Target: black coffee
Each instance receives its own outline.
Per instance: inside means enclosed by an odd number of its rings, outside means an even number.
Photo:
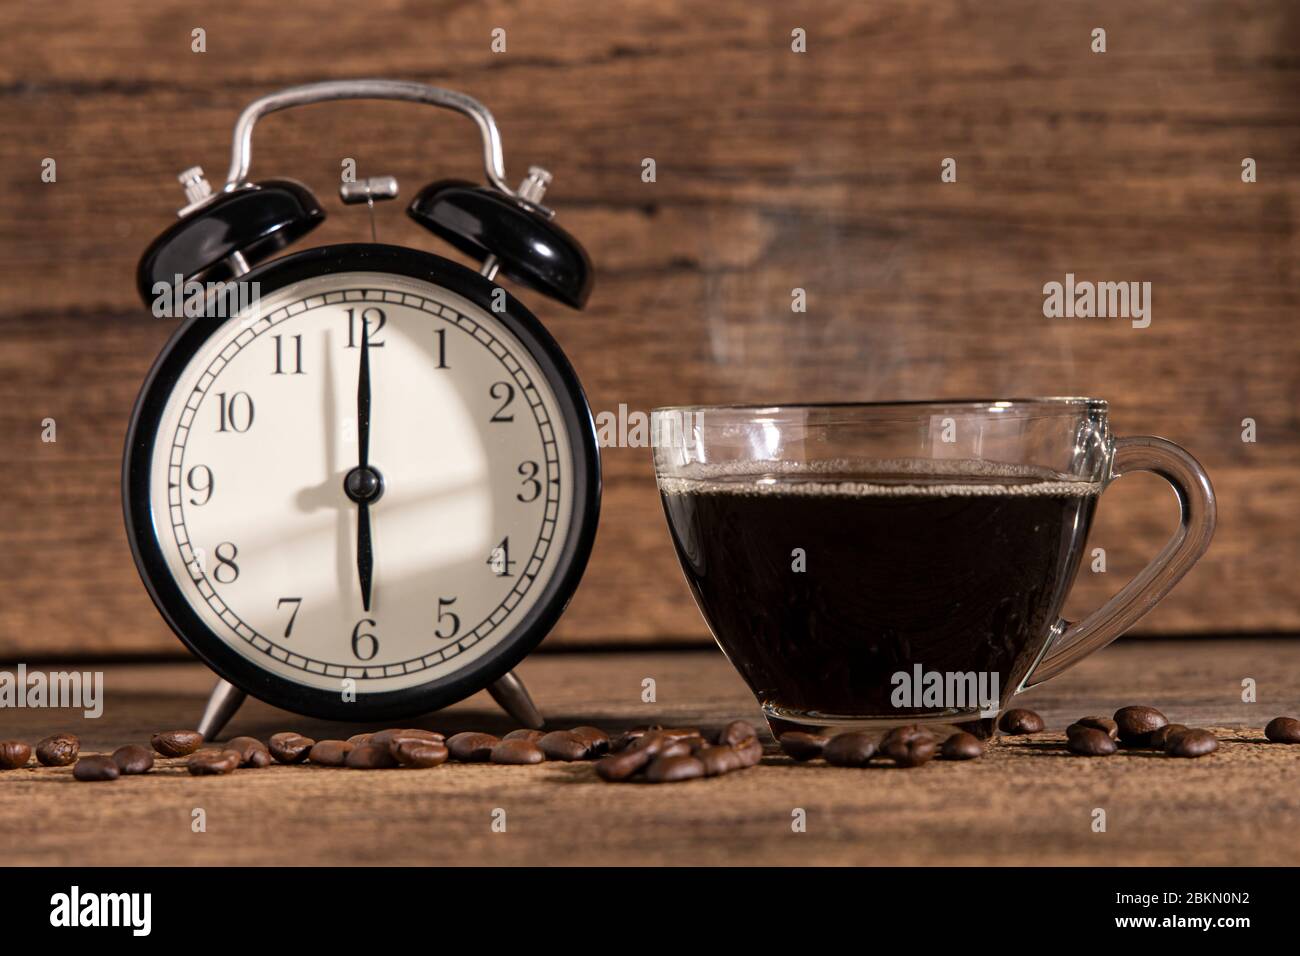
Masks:
[[[1037,471],[978,463],[896,462],[846,465],[765,475],[716,469],[697,478],[661,478],[660,491],[678,555],[695,596],[718,641],[770,715],[849,716],[915,716],[953,711],[910,699],[900,706],[894,676],[900,672],[982,672],[997,676],[999,692],[1005,698],[1026,675],[1057,617],[1077,569],[1100,486]]]

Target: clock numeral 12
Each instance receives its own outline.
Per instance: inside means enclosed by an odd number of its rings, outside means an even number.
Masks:
[[[361,321],[366,323],[366,330],[367,344],[369,348],[381,348],[385,346],[384,342],[377,341],[376,337],[386,324],[387,318],[385,312],[378,308],[369,308],[362,310],[360,315]],[[350,349],[358,348],[361,336],[357,334],[360,330],[356,321],[356,310],[350,308],[345,310],[348,322],[348,343],[346,347]]]

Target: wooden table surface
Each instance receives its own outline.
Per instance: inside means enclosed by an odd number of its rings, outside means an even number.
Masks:
[[[68,767],[0,772],[0,857],[8,864],[106,865],[329,864],[1103,864],[1300,864],[1300,748],[1266,744],[1260,727],[1275,715],[1300,711],[1300,640],[1135,640],[1114,646],[1021,699],[1047,719],[1048,734],[998,741],[981,760],[969,763],[933,762],[919,769],[846,769],[794,764],[771,749],[760,767],[720,778],[660,786],[605,784],[587,764],[550,763],[528,768],[449,764],[436,769],[363,772],[302,766],[246,770],[221,778],[192,778],[174,761],[162,761],[152,774],[95,786],[75,782]],[[716,650],[540,654],[520,670],[556,728],[591,722],[612,729],[648,723],[707,726],[759,714],[745,687]],[[81,735],[84,753],[147,740],[153,731],[194,725],[212,679],[198,664],[113,665],[105,669],[106,706],[97,721],[66,710],[0,710],[0,738],[35,739],[63,729]],[[1140,702],[1158,706],[1175,722],[1216,728],[1220,752],[1195,762],[1126,752],[1101,760],[1067,756],[1061,731],[1073,718]],[[321,739],[375,728],[304,720],[253,701],[233,721],[229,733],[261,736],[292,728]],[[415,724],[450,731],[512,729],[485,694]],[[658,702],[641,703],[642,679],[655,678]],[[1244,678],[1256,681],[1259,703],[1241,702]],[[190,830],[195,807],[206,811],[206,833]],[[806,833],[791,831],[795,808],[806,811]],[[1106,832],[1092,831],[1097,808],[1106,811]],[[506,832],[491,827],[497,810],[505,810]]]

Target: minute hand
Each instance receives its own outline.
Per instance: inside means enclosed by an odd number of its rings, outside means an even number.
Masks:
[[[358,472],[364,478],[369,467],[369,442],[371,397],[369,357],[368,323],[363,317],[361,321],[362,332],[357,399],[357,416],[359,455]],[[357,569],[364,611],[370,611],[373,566],[369,506],[368,501],[363,498],[358,500],[357,551]]]

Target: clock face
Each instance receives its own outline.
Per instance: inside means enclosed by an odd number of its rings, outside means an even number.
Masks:
[[[557,396],[553,366],[546,369],[500,316],[440,284],[389,272],[347,271],[312,276],[277,287],[231,319],[201,319],[216,326],[169,377],[167,394],[141,399],[159,405],[142,440],[148,444],[147,497],[151,532],[164,569],[188,611],[179,616],[199,620],[229,653],[285,681],[335,695],[353,686],[357,697],[410,689],[455,674],[492,655],[536,613],[574,544],[575,498],[589,484],[575,466],[572,396]],[[360,507],[344,486],[359,464],[365,417],[357,408],[363,353],[368,370],[368,463],[383,489],[366,504],[371,571],[368,609],[358,566]]]

